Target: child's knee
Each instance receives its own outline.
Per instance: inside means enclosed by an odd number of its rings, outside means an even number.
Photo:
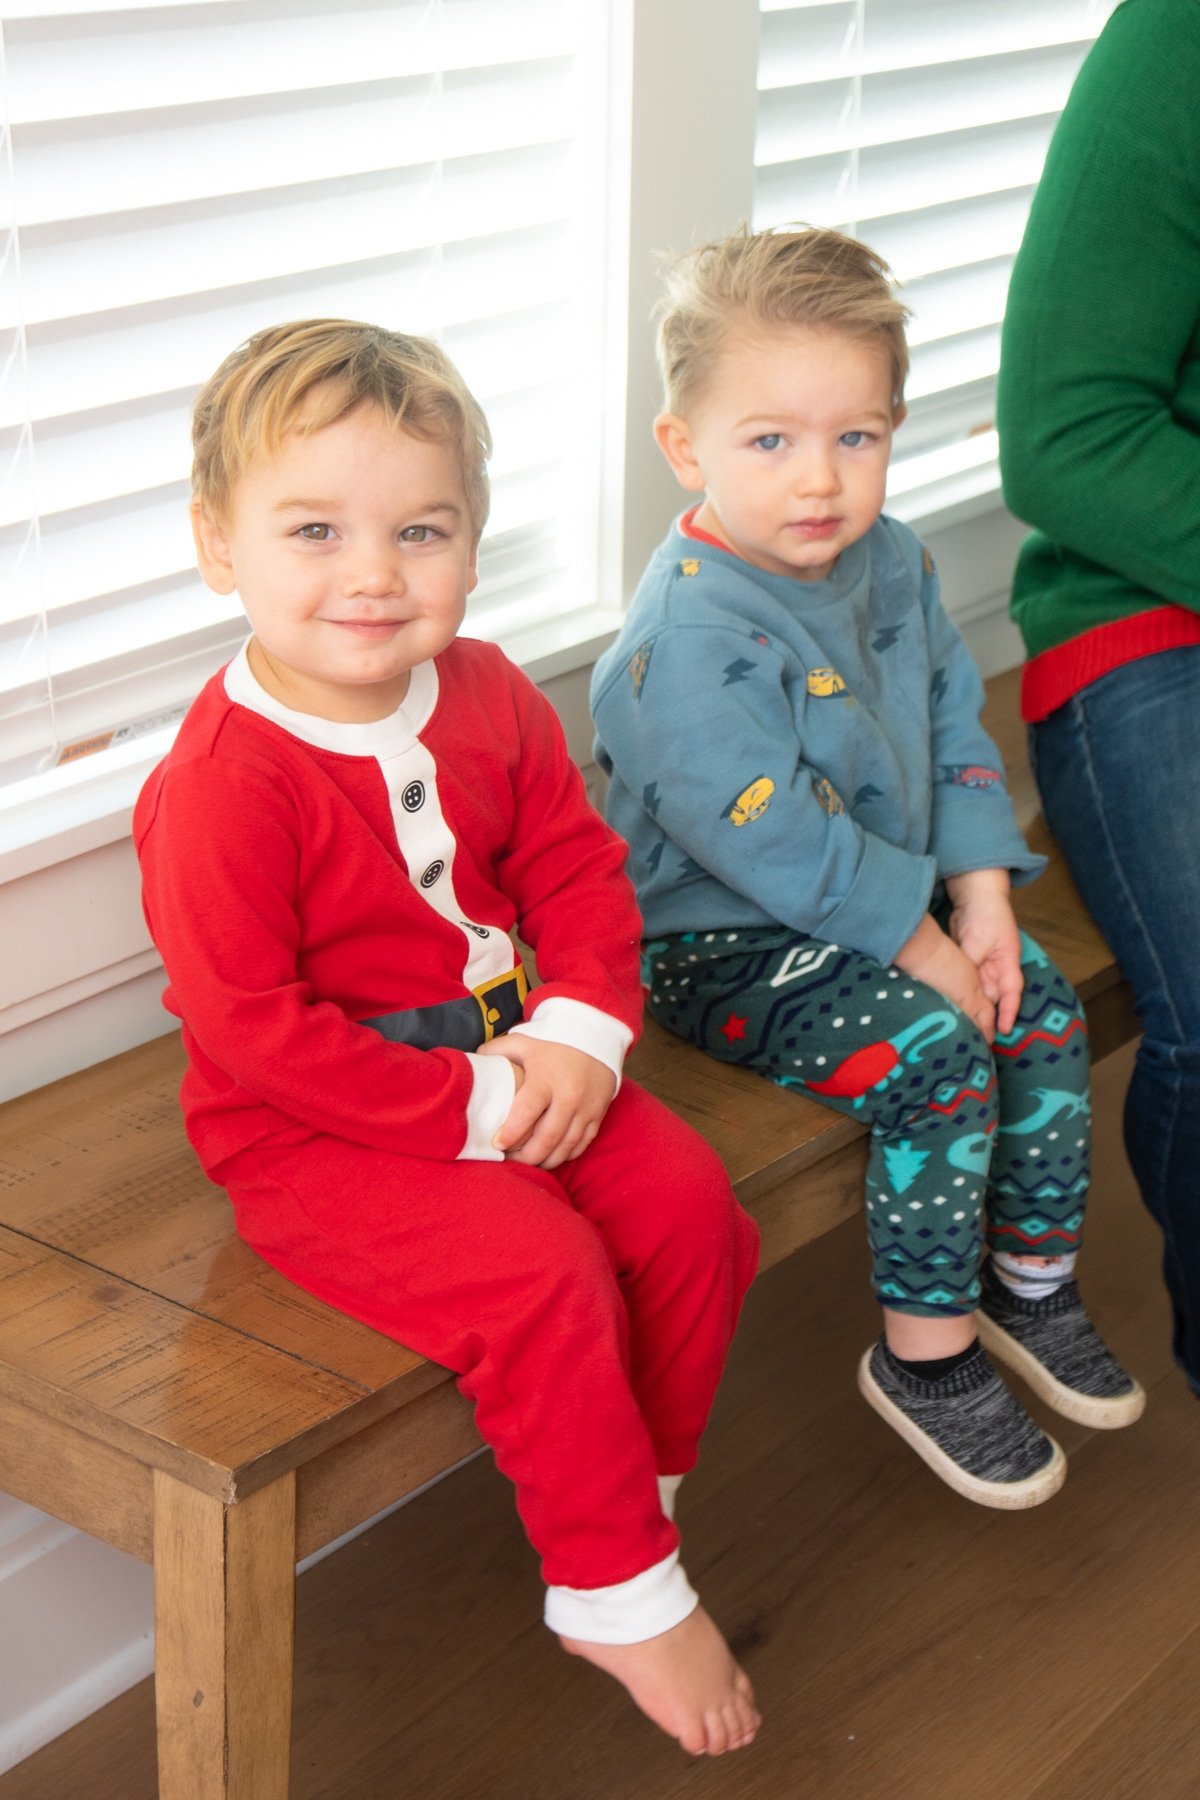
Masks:
[[[1084,1009],[1077,993],[1060,969],[1028,934],[1021,932],[1021,966],[1024,983],[1021,1012],[1032,1006],[1035,1010],[1048,1004],[1056,1006],[1073,1019],[1084,1019]]]
[[[931,1126],[939,1123],[991,1133],[999,1118],[997,1070],[992,1047],[968,1018],[960,1012],[953,1035],[931,1043],[910,1062],[911,1074],[902,1075],[902,1101],[912,1111],[903,1122],[906,1128],[928,1115],[926,1122]]]
[[[661,1175],[647,1199],[644,1222],[646,1258],[655,1261],[665,1254],[680,1271],[686,1269],[698,1278],[714,1271],[730,1272],[738,1289],[747,1287],[758,1265],[759,1229],[737,1200],[722,1163],[714,1156],[693,1159]]]

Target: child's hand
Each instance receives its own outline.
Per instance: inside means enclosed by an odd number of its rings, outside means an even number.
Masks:
[[[512,1160],[550,1170],[580,1155],[593,1140],[617,1088],[612,1070],[598,1060],[575,1048],[521,1035],[504,1034],[483,1045],[477,1053],[505,1056],[514,1066],[518,1090],[508,1116],[492,1142]]]
[[[942,994],[969,1017],[989,1043],[994,1042],[996,1027],[995,1004],[986,992],[975,963],[937,924],[931,916],[926,915],[918,929],[894,957],[897,966]]]
[[[985,994],[996,1005],[998,1033],[1005,1034],[1013,1029],[1023,990],[1019,931],[1011,905],[1008,871],[990,868],[950,878],[946,884],[954,908],[948,925],[952,937],[977,968]]]

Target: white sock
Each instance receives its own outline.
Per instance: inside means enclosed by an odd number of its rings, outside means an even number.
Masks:
[[[1043,1300],[1063,1286],[1073,1276],[1078,1252],[1071,1252],[1052,1259],[1031,1263],[1005,1252],[992,1251],[992,1262],[999,1280],[1016,1296],[1031,1301]]]
[[[683,1475],[658,1475],[657,1480],[661,1509],[666,1518],[673,1521],[678,1490],[683,1479]]]

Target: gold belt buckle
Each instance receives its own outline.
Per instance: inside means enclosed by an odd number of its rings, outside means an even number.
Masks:
[[[472,993],[480,1006],[484,1030],[484,1042],[492,1040],[497,1033],[498,1026],[502,1032],[508,1028],[503,1011],[493,1003],[500,990],[511,987],[515,998],[516,1012],[518,1019],[529,990],[529,985],[524,967],[519,964],[511,970],[472,989]],[[516,1023],[516,1017],[508,1022]]]

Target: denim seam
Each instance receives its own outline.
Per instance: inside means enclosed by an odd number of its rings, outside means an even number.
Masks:
[[[1182,1075],[1172,1056],[1170,1091],[1170,1124],[1168,1130],[1159,1135],[1156,1148],[1158,1195],[1166,1195],[1169,1183],[1171,1151],[1176,1141],[1183,1086]],[[1172,1256],[1180,1260],[1175,1238],[1170,1210],[1164,1203],[1162,1207],[1162,1228],[1165,1242]]]
[[[1093,761],[1086,708],[1081,696],[1074,696],[1071,705],[1080,726],[1080,741],[1086,773],[1090,784],[1111,867],[1124,898],[1142,936],[1144,946],[1156,971],[1160,989],[1173,1022],[1177,1041],[1183,1041],[1183,1029],[1153,939],[1127,880],[1112,837],[1105,809],[1102,787],[1097,777]]]

